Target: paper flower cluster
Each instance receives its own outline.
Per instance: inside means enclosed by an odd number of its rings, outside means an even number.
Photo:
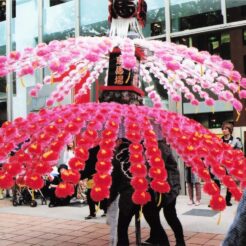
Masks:
[[[166,89],[171,99],[177,102],[181,100],[181,94],[195,106],[199,105],[199,101],[203,101],[208,106],[213,106],[216,100],[221,100],[230,103],[239,113],[242,109],[242,105],[238,98],[242,99],[246,97],[246,78],[241,78],[240,73],[235,70],[233,64],[228,60],[224,60],[220,57],[216,55],[211,55],[205,51],[199,51],[194,47],[189,48],[183,45],[179,45],[172,43],[153,40],[149,41],[138,39],[131,40],[127,38],[123,39],[116,37],[112,38],[102,37],[78,37],[60,41],[56,40],[52,41],[48,44],[43,43],[39,44],[34,48],[27,48],[22,52],[12,51],[8,57],[4,56],[0,56],[0,76],[4,76],[11,72],[16,71],[19,78],[20,77],[33,74],[36,69],[47,67],[51,72],[50,76],[45,77],[44,83],[53,83],[56,78],[62,78],[62,81],[56,89],[47,100],[47,106],[51,106],[56,102],[62,101],[67,94],[71,91],[80,80],[88,71],[89,75],[79,92],[77,96],[78,97],[88,92],[91,87],[92,83],[98,79],[99,75],[107,77],[105,71],[108,67],[109,54],[116,48],[121,48],[122,67],[129,70],[135,69],[138,64],[135,57],[136,49],[140,47],[144,52],[144,57],[139,61],[140,71],[147,94],[153,101],[155,106],[160,107],[161,105],[160,98],[156,91],[156,87],[153,81],[153,76],[157,78],[159,83]],[[30,92],[31,96],[36,97],[42,86],[38,85]]]
[[[23,177],[21,183],[38,190],[43,184],[41,176],[50,172],[52,166],[56,164],[64,147],[76,136],[77,144],[75,151],[75,157],[70,160],[71,169],[62,174],[63,182],[57,189],[57,195],[63,196],[68,195],[72,192],[71,187],[79,181],[78,171],[84,169],[85,163],[89,156],[89,149],[96,146],[101,146],[97,155],[96,172],[94,176],[94,186],[92,190],[92,196],[95,201],[100,201],[109,196],[109,189],[111,185],[112,160],[117,141],[120,124],[125,130],[125,137],[131,142],[129,148],[132,179],[131,184],[134,188],[133,201],[137,204],[142,205],[149,201],[150,196],[147,190],[148,184],[157,192],[164,193],[169,191],[169,185],[166,180],[167,174],[157,142],[157,136],[153,128],[153,124],[158,125],[161,130],[161,134],[184,161],[187,166],[191,166],[193,171],[199,175],[205,182],[204,191],[211,196],[211,207],[218,210],[224,209],[224,198],[219,195],[219,189],[210,177],[209,170],[218,177],[225,186],[229,188],[234,198],[240,200],[242,193],[237,181],[245,186],[246,168],[246,159],[241,151],[232,149],[229,145],[224,143],[215,135],[198,123],[181,115],[156,108],[149,108],[144,106],[128,105],[113,103],[86,103],[61,106],[50,109],[44,109],[37,113],[30,113],[26,119],[18,118],[11,122],[5,122],[0,130],[0,161],[4,167],[0,174],[0,188],[10,188],[13,184],[13,178]],[[146,180],[147,172],[152,181]],[[15,151],[15,155],[10,156],[11,151]],[[150,167],[147,171],[146,160]],[[229,171],[228,175],[225,168]]]

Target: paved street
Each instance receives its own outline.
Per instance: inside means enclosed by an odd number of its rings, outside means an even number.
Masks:
[[[66,246],[79,245],[109,245],[109,227],[106,223],[106,219],[101,217],[102,211],[98,212],[97,218],[89,221],[83,220],[88,213],[88,207],[84,205],[76,203],[68,207],[61,207],[49,208],[48,206],[39,204],[35,209],[28,206],[24,206],[13,207],[10,200],[5,199],[0,201],[0,246],[11,245],[21,246],[22,245],[43,245],[47,246],[52,245]],[[177,204],[178,215],[182,223],[184,229],[187,246],[193,245],[219,246],[222,241],[235,213],[237,205],[235,204],[222,212],[221,224],[217,225],[219,214],[212,211],[207,207],[208,198],[204,197],[200,206],[192,206],[186,205],[188,201],[187,196],[179,196]],[[161,219],[169,237],[172,246],[175,245],[174,236],[161,213]],[[144,218],[141,219],[142,233],[142,242],[148,237],[149,230]],[[135,233],[134,220],[129,230],[131,245],[135,245]]]

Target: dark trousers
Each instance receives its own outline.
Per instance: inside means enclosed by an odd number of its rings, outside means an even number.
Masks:
[[[179,246],[184,246],[185,244],[183,230],[181,223],[178,217],[177,218],[176,207],[176,197],[172,202],[168,204],[163,206],[163,208],[164,216],[167,222],[173,231],[176,239],[176,245]]]
[[[226,196],[225,199],[227,204],[230,203],[232,195],[228,188],[227,188],[226,192]],[[217,179],[213,179],[215,183],[216,183],[219,188],[220,189],[221,189],[221,185],[219,180]]]
[[[94,216],[96,215],[96,207],[95,209],[96,202],[91,199],[91,194],[90,196],[91,190],[92,189],[87,189],[86,196],[87,194],[87,201],[89,208],[89,215]]]
[[[91,189],[87,189],[86,196],[87,194],[87,201],[89,208],[89,209],[90,214],[88,215],[95,216],[96,214],[96,205],[98,205],[98,203],[92,200],[90,193],[91,195]],[[100,204],[100,210],[101,208],[104,212],[105,214],[107,211],[107,199],[104,199]]]
[[[121,193],[119,202],[119,206],[118,231],[118,241],[117,246],[129,246],[128,229],[129,225],[134,215],[139,216],[139,207],[132,202],[131,198],[132,192],[130,191],[126,191]],[[159,212],[153,199],[143,207],[143,214],[146,220],[150,227],[153,237],[153,243],[164,246],[170,246],[168,238],[162,226],[160,221]]]
[[[65,198],[57,198],[55,194],[55,188],[51,188],[50,191],[50,204],[54,205],[55,206],[65,206],[69,204],[71,199],[71,197],[69,196]]]

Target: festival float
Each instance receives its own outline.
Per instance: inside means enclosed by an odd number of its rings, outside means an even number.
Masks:
[[[198,107],[201,100],[212,109],[217,99],[232,105],[240,116],[240,112],[244,109],[240,100],[246,98],[246,78],[242,78],[230,60],[223,60],[219,55],[212,55],[205,51],[199,51],[193,47],[155,40],[145,40],[140,33],[145,23],[147,3],[140,0],[136,6],[133,1],[129,1],[132,5],[128,11],[124,11],[124,1],[109,2],[111,29],[109,37],[80,37],[63,40],[54,40],[48,43],[40,43],[35,47],[28,47],[21,51],[13,51],[7,56],[0,56],[0,77],[15,72],[20,81],[24,81],[26,76],[32,76],[36,70],[46,68],[50,70],[50,75],[45,77],[42,83],[38,83],[30,92],[30,97],[37,97],[44,84],[53,84],[59,78],[63,78],[46,102],[46,106],[36,113],[32,112],[25,118],[19,117],[10,122],[5,122],[0,129],[0,162],[4,164],[0,172],[0,188],[7,189],[20,182],[32,189],[40,189],[44,184],[42,177],[50,172],[52,166],[57,164],[61,153],[71,139],[76,138],[75,157],[69,161],[70,169],[62,176],[63,182],[56,189],[57,196],[65,197],[73,193],[74,186],[79,180],[79,172],[83,170],[91,148],[99,145],[100,149],[97,155],[96,172],[94,176],[94,186],[91,193],[93,200],[99,201],[109,197],[109,189],[111,185],[112,160],[120,128],[124,127],[126,137],[131,143],[129,148],[131,165],[132,185],[135,191],[132,197],[134,204],[145,205],[149,200],[148,185],[159,194],[168,192],[170,188],[167,179],[165,164],[162,159],[153,125],[158,125],[164,138],[183,160],[204,182],[204,191],[211,196],[210,204],[212,209],[221,211],[225,209],[226,203],[217,186],[211,178],[210,171],[228,188],[236,201],[240,201],[245,183],[246,160],[242,151],[235,150],[199,123],[180,114],[163,109],[162,101],[156,89],[156,83],[162,86],[167,92],[171,100],[178,103],[184,97],[193,105]],[[107,101],[107,95],[120,91],[132,93],[135,101],[145,95],[153,101],[153,107],[131,104],[122,104]],[[101,89],[105,102],[79,103],[82,96],[88,93],[99,77],[105,81]],[[74,104],[58,105],[80,82],[84,78],[84,83],[74,96]],[[131,39],[127,34],[129,29],[138,34],[138,38]],[[146,169],[146,159],[151,167]],[[16,155],[9,155],[13,150]],[[151,179],[145,179],[148,175]]]

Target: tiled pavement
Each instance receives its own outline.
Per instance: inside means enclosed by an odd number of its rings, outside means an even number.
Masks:
[[[79,218],[75,219],[73,217],[65,219],[59,215],[59,217],[53,217],[49,216],[48,212],[56,213],[57,210],[60,214],[61,213],[59,209],[55,210],[56,208],[49,209],[45,206],[39,206],[35,208],[25,207],[26,211],[33,211],[30,213],[25,213],[21,210],[23,206],[13,208],[9,200],[0,200],[0,246],[10,245],[13,246],[20,246],[39,245],[48,246],[55,245],[64,246],[87,245],[94,246],[109,245],[109,226],[105,224],[105,219],[100,218],[89,222]],[[187,230],[185,224],[185,219],[183,224],[186,244],[188,246],[206,246],[219,246],[224,238],[224,233],[212,233],[198,232]],[[141,230],[142,242],[149,236],[149,230],[143,221]],[[135,245],[135,227],[131,226],[129,229],[129,233],[131,245]],[[174,236],[172,230],[166,229],[170,241],[172,246],[175,246]],[[87,207],[84,208],[87,213]],[[38,212],[40,211],[45,211],[42,213]]]
[[[53,219],[35,216],[31,216],[11,214],[0,214],[0,245],[3,246],[7,245],[16,246],[41,245],[46,246],[58,245],[61,246],[93,245],[98,246],[109,245],[109,226],[105,224],[88,222],[83,220],[79,221],[59,219]],[[222,234],[202,233],[191,232],[185,231],[185,239],[188,246],[202,245],[211,246],[215,246],[219,245],[224,237]],[[129,232],[131,245],[135,245],[135,227],[130,227]],[[142,230],[142,240],[145,240],[149,234],[148,228],[144,227]],[[173,233],[169,230],[167,230],[171,245],[175,245]]]

